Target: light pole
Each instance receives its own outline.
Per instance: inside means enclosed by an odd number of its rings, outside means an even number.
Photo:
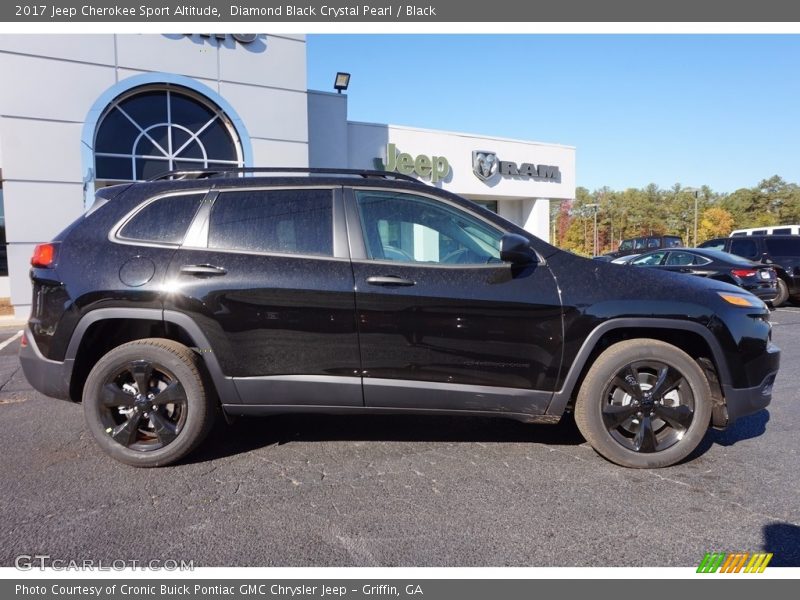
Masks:
[[[683,190],[686,192],[692,193],[694,196],[694,225],[693,246],[696,247],[697,246],[698,224],[698,204],[699,194],[701,190],[697,188],[690,187]]]
[[[594,218],[593,241],[593,256],[597,256],[598,243],[597,228],[597,216],[600,204],[595,203],[593,204],[586,204],[585,207],[593,209],[594,213]]]

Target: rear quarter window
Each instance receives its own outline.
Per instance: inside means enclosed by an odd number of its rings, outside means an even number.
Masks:
[[[771,256],[790,257],[800,257],[800,236],[796,239],[786,239],[768,238],[764,240],[768,251]]]
[[[119,233],[119,237],[130,240],[178,245],[182,242],[187,230],[205,195],[204,193],[173,195],[156,199],[145,206],[135,214],[124,224]]]

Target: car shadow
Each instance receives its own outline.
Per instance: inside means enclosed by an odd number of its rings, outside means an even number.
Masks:
[[[214,429],[207,440],[194,452],[181,462],[185,464],[204,462],[244,453],[275,444],[279,445],[295,442],[361,441],[384,442],[460,442],[511,443],[518,442],[573,446],[584,442],[571,415],[565,415],[558,424],[529,424],[501,418],[454,416],[386,415],[328,415],[287,414],[267,417],[254,417],[240,418],[228,426],[223,422]]]
[[[770,419],[769,411],[764,409],[756,413],[739,419],[731,426],[723,430],[710,429],[696,449],[685,459],[681,463],[689,462],[695,458],[705,454],[714,444],[726,447],[731,446],[741,441],[758,437],[765,433],[766,425]]]
[[[800,567],[800,527],[789,523],[773,523],[763,527],[763,535],[764,541],[762,547],[763,551],[773,553],[769,566]]]

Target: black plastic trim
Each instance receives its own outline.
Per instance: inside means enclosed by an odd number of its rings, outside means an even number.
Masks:
[[[471,411],[522,414],[530,416],[544,414],[552,396],[552,392],[517,388],[433,382],[426,381],[373,378],[365,377],[363,381],[365,406],[369,408],[389,408],[409,410],[441,410],[462,413]]]
[[[27,326],[25,332],[26,346],[21,346],[19,352],[19,359],[21,367],[26,378],[33,388],[45,395],[62,400],[70,400],[69,392],[73,361],[67,360],[63,362],[55,361],[45,358],[39,350],[34,337]]]
[[[688,331],[699,334],[707,342],[712,353],[719,380],[724,387],[732,381],[723,352],[717,340],[709,329],[699,323],[670,319],[648,318],[626,318],[612,319],[604,322],[594,329],[585,340],[577,354],[568,372],[561,389],[555,392],[545,413],[552,415],[562,415],[572,397],[578,379],[598,341],[605,334],[616,329],[639,328],[651,328],[668,329]]]
[[[467,416],[508,418],[528,423],[538,423],[557,424],[561,418],[550,415],[535,415],[523,413],[471,410],[423,409],[419,408],[379,407],[362,407],[306,405],[272,405],[222,404],[225,413],[232,416],[261,416],[298,413],[309,414],[358,414],[369,415],[392,414],[424,415]]]
[[[275,376],[232,378],[243,404],[252,405],[311,405],[352,406],[363,407],[363,397],[360,377],[315,375],[284,375]]]
[[[765,408],[770,404],[772,396],[772,387],[778,371],[776,371],[767,375],[759,385],[751,388],[736,389],[724,384],[722,388],[725,401],[723,416],[719,422],[715,420],[714,425],[718,427],[725,427],[729,426],[741,418],[755,413]]]

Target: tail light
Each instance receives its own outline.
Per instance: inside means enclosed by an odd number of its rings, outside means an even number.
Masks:
[[[735,276],[741,278],[754,277],[757,273],[757,269],[734,269],[730,272]]]
[[[24,348],[28,346],[28,342],[27,335],[26,333],[23,333],[20,343],[21,347]]]
[[[55,263],[58,243],[46,243],[44,244],[39,244],[35,247],[31,261],[31,266],[42,268],[51,268]]]

